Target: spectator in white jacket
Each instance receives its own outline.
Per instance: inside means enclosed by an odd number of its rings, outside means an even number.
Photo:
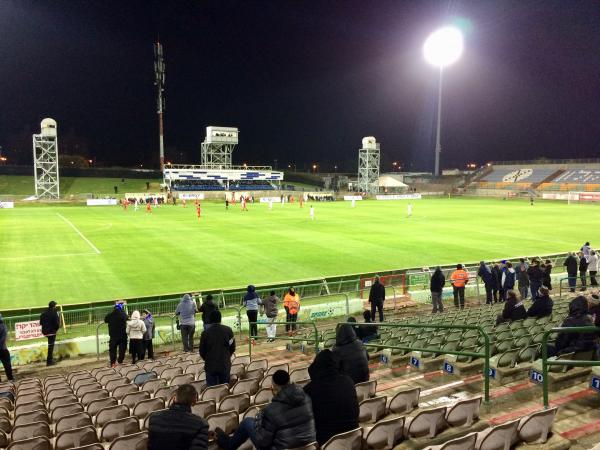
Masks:
[[[130,320],[127,321],[126,332],[129,338],[129,348],[132,359],[132,363],[135,364],[139,359],[143,359],[143,337],[145,332],[147,331],[145,323],[140,318],[140,314],[137,310],[132,313]]]
[[[590,283],[593,288],[598,286],[598,281],[597,283],[596,276],[598,271],[599,259],[597,252],[595,250],[591,250],[590,255],[588,259],[588,268],[590,279]]]

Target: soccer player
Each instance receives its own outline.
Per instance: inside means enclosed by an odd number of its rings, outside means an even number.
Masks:
[[[356,200],[353,198],[352,200],[351,207],[354,208],[355,208],[356,204]]]
[[[149,200],[146,204],[146,209],[147,213],[152,214],[152,208],[151,203]]]
[[[123,207],[126,212],[128,206],[128,202],[127,198],[124,198],[122,202]]]
[[[186,208],[186,201],[185,197],[183,198],[182,199],[182,204],[183,208]]]
[[[314,208],[311,204],[309,214],[311,220],[314,220],[315,216],[314,218]]]
[[[269,210],[272,210],[273,206],[273,203],[272,199],[269,199],[268,206],[269,206]]]
[[[139,202],[138,198],[135,198],[134,207],[134,211],[137,211],[139,206]]]
[[[412,204],[409,202],[407,206],[407,217],[409,217],[409,219],[412,215]]]
[[[304,199],[304,195],[302,193],[299,197],[299,207],[302,208],[303,208]]]
[[[247,201],[245,196],[241,196],[241,207],[242,211],[248,211],[247,206]]]
[[[197,217],[199,221],[201,217],[201,206],[199,202],[196,207]]]
[[[225,205],[227,211],[229,207],[229,200],[226,196],[225,201]]]

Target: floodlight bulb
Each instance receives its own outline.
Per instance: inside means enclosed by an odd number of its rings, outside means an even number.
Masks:
[[[464,45],[463,36],[460,30],[454,27],[448,26],[439,29],[435,31],[428,37],[423,46],[423,52],[425,60],[432,65],[442,68],[452,64],[458,60],[462,54]]]

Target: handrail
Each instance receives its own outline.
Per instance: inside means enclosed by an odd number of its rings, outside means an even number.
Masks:
[[[319,353],[319,344],[318,329],[316,325],[315,321],[300,321],[296,322],[273,322],[269,325],[286,325],[290,324],[303,325],[310,325],[314,328],[315,338],[315,353]],[[249,356],[251,357],[252,353],[253,339],[265,339],[261,336],[252,336],[251,332],[251,328],[249,326],[248,330],[248,334]],[[281,340],[299,340],[299,337],[277,337],[274,339]]]
[[[400,328],[416,328],[447,329],[470,330],[477,330],[484,338],[484,353],[468,352],[453,350],[397,346],[381,344],[363,344],[365,347],[386,348],[402,350],[417,351],[448,354],[460,356],[468,356],[484,358],[484,403],[490,403],[489,392],[490,383],[489,380],[490,365],[489,367],[490,353],[490,340],[488,335],[481,326],[471,325],[449,325],[409,324],[387,323],[376,323],[377,327]],[[346,324],[354,327],[362,325],[354,322],[340,322],[335,327]]]
[[[587,326],[583,327],[559,327],[550,329],[545,331],[542,340],[542,375],[543,397],[543,401],[545,409],[549,407],[548,384],[548,366],[556,365],[557,366],[600,366],[600,361],[578,360],[568,360],[562,359],[552,360],[548,361],[548,339],[550,334],[555,333],[596,333],[600,332],[600,327],[592,326]]]
[[[563,287],[563,283],[566,279],[567,283],[569,279],[575,279],[575,290],[577,287],[577,280],[581,279],[580,278],[579,276],[574,276],[576,277],[565,277],[560,279],[559,282],[559,297],[562,298]],[[564,290],[569,290],[572,288],[569,286]]]

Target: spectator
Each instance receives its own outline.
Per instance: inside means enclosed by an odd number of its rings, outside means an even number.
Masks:
[[[176,450],[208,450],[208,424],[206,420],[193,413],[191,408],[198,402],[198,395],[196,390],[191,384],[183,384],[178,387],[172,399],[168,409],[157,411],[151,414],[149,420],[147,450],[161,450],[165,449]]]
[[[493,275],[492,271],[489,268],[484,261],[481,261],[479,266],[478,275],[481,279],[483,281],[486,293],[486,304],[492,304],[493,302],[492,298],[494,282]]]
[[[507,291],[506,296],[506,302],[503,309],[502,314],[498,316],[496,324],[499,324],[505,322],[510,322],[527,318],[527,313],[522,301],[519,300],[515,291],[511,289]]]
[[[596,279],[597,271],[598,273],[599,258],[596,251],[592,250],[590,253],[588,264],[588,269],[590,277],[590,283],[592,287],[597,287],[598,283]]]
[[[355,332],[357,336],[363,343],[367,343],[374,339],[379,339],[377,324],[376,326],[372,320],[371,312],[367,310],[363,311],[364,325],[361,325],[355,328]]]
[[[268,337],[267,342],[274,342],[276,335],[276,325],[273,323],[277,321],[278,311],[277,306],[279,299],[276,294],[275,291],[271,291],[269,296],[263,300],[263,305],[265,314],[267,318],[266,332]]]
[[[538,296],[533,299],[533,303],[527,311],[527,316],[530,317],[540,318],[552,315],[553,306],[553,302],[549,295],[549,290],[545,286],[541,286],[538,292]]]
[[[581,291],[585,291],[587,286],[586,278],[588,267],[588,263],[587,258],[583,252],[579,252],[579,273],[581,281],[582,287],[581,286]]]
[[[574,352],[581,352],[594,350],[596,346],[596,339],[597,333],[568,333],[560,332],[558,335],[554,346],[548,345],[548,356],[554,356]],[[573,299],[569,305],[569,314],[560,327],[576,327],[593,326],[594,323],[588,313],[588,304],[585,296],[578,296]]]
[[[355,384],[369,380],[368,354],[360,340],[358,340],[356,334],[351,325],[345,324],[338,327],[336,337],[336,343],[332,351],[340,363],[340,371],[350,376]]]
[[[185,294],[182,298],[176,309],[175,313],[179,318],[179,323],[183,344],[183,352],[192,352],[193,348],[195,329],[195,315],[197,311],[195,302],[189,294]]]
[[[528,261],[524,258],[520,258],[519,261],[519,272],[521,268],[523,268],[527,271],[529,268],[530,267]]]
[[[519,274],[518,272],[517,279],[518,289],[522,299],[527,299],[530,285],[530,279],[528,275],[528,269],[526,269],[524,265],[520,265]]]
[[[199,312],[202,313],[203,330],[207,330],[210,326],[210,316],[212,312],[219,309],[217,305],[214,303],[212,294],[208,294],[199,309]]]
[[[41,313],[40,318],[40,322],[42,333],[47,339],[47,358],[46,365],[50,366],[54,365],[53,354],[56,336],[61,324],[59,315],[56,309],[57,303],[54,301],[50,301],[46,310]]]
[[[8,333],[1,314],[0,315],[0,360],[2,363],[8,381],[14,381],[11,362],[11,356],[7,346]]]
[[[206,382],[208,386],[229,383],[231,364],[231,357],[235,350],[236,346],[232,328],[221,324],[221,314],[219,310],[216,310],[211,313],[210,319],[211,327],[202,332],[200,340],[200,347],[199,351],[200,355],[205,362]]]
[[[593,322],[596,327],[600,327],[600,294],[596,293],[591,295],[591,296],[588,300],[588,312]],[[600,336],[600,330],[599,332],[599,338]]]
[[[453,286],[453,290],[454,302],[456,308],[464,309],[465,295],[465,287],[469,280],[468,274],[463,268],[462,264],[457,264],[456,269],[451,275],[451,282]]]
[[[442,298],[443,288],[445,284],[445,277],[439,265],[435,270],[431,277],[430,284],[430,289],[433,307],[432,314],[438,313],[443,313],[443,303]]]
[[[288,449],[305,446],[315,441],[316,435],[311,400],[298,385],[290,383],[289,373],[279,369],[273,375],[273,381],[272,388],[274,396],[270,404],[265,407],[255,418],[248,417],[243,420],[231,438],[219,428],[216,429],[217,441],[220,448],[228,450],[236,450],[249,438],[257,449]]]
[[[123,363],[127,346],[127,331],[126,333],[127,316],[123,308],[123,303],[117,302],[114,307],[113,311],[106,315],[104,321],[108,324],[109,338],[109,354],[111,367],[115,367],[117,362],[121,365]],[[117,356],[117,347],[118,349],[118,359]]]
[[[254,285],[249,285],[247,288],[247,292],[243,299],[243,304],[246,309],[246,313],[248,318],[250,331],[250,335],[254,340],[254,337],[258,335],[257,319],[258,317],[259,304],[261,303],[261,299],[257,293]]]
[[[534,259],[531,266],[528,268],[527,273],[529,277],[530,282],[531,298],[534,299],[538,296],[538,291],[543,283],[544,273],[541,268],[539,260]]]
[[[502,274],[498,263],[494,263],[491,269],[492,277],[492,291],[495,304],[499,302],[499,293],[501,286],[501,280]]]
[[[284,308],[286,312],[286,331],[290,337],[295,334],[296,328],[296,324],[297,318],[300,307],[300,296],[296,293],[294,288],[290,287],[287,293],[284,298]]]
[[[551,275],[553,267],[552,263],[548,258],[542,266],[543,272],[544,272],[543,277],[543,286],[547,287],[551,292],[552,288],[552,284]]]
[[[582,246],[581,251],[587,259],[589,256],[591,252],[590,242],[587,242]]]
[[[502,275],[502,301],[505,301],[509,290],[513,290],[515,285],[516,278],[516,274],[511,262],[506,262],[506,265]]]
[[[129,339],[129,350],[132,357],[132,364],[136,363],[138,359],[143,359],[143,337],[145,332],[147,331],[144,323],[140,318],[140,313],[136,309],[131,315],[131,319],[126,322],[126,333]]]
[[[568,281],[570,292],[575,292],[577,276],[578,264],[577,258],[575,256],[571,251],[569,253],[563,264],[566,268],[568,276]]]
[[[385,287],[380,281],[379,275],[376,275],[373,283],[370,289],[368,302],[371,304],[371,316],[375,322],[376,312],[377,310],[379,313],[379,321],[384,322],[383,306],[385,298]]]
[[[155,337],[154,320],[152,315],[149,310],[143,310],[144,316],[143,320],[146,330],[143,335],[143,343],[141,359],[144,359],[147,352],[147,354],[149,359],[154,360],[153,347],[153,338]]]
[[[316,440],[321,447],[332,436],[358,428],[359,424],[359,410],[355,386],[352,379],[339,371],[338,364],[332,352],[326,349],[318,353],[308,370],[311,380],[304,388],[305,393],[309,396],[312,402],[312,408],[316,429]]]

